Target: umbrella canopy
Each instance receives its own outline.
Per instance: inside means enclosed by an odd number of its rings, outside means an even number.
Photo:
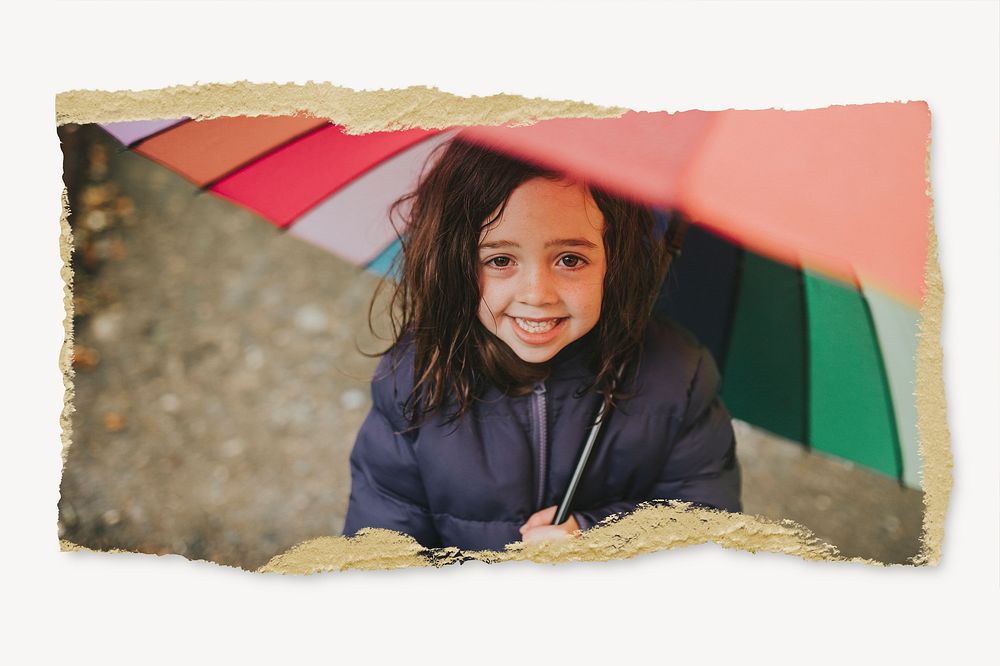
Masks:
[[[523,127],[476,127],[443,131],[417,129],[349,136],[341,127],[313,117],[253,117],[112,124],[106,128],[132,149],[167,166],[207,190],[254,211],[277,226],[383,275],[400,247],[387,213],[395,199],[412,189],[435,148],[455,135],[564,172],[655,207],[681,211],[700,225],[691,228],[657,308],[691,328],[715,354],[724,376],[724,398],[735,416],[776,433],[902,479],[907,485],[920,486],[914,396],[917,315],[922,296],[930,204],[926,189],[925,162],[930,117],[925,105],[912,103],[843,107],[804,112],[748,111],[625,114],[622,118],[554,120]]]

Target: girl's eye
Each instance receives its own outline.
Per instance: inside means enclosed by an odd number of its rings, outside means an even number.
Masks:
[[[576,268],[586,261],[581,257],[574,255],[565,255],[558,260],[564,267],[571,268]]]
[[[486,264],[498,268],[504,268],[509,266],[511,261],[510,257],[503,256],[500,256],[489,259]]]

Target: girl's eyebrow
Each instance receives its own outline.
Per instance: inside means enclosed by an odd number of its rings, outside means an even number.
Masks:
[[[490,249],[505,248],[510,247],[517,248],[521,247],[518,244],[511,241],[503,240],[499,240],[497,241],[493,241],[479,244],[480,249]]]
[[[583,238],[570,238],[568,239],[555,239],[546,242],[544,247],[547,248],[555,246],[584,247],[592,249],[597,249],[597,244]],[[512,241],[506,240],[498,240],[479,244],[480,249],[515,248],[520,248],[520,245]]]
[[[555,246],[586,247],[592,249],[596,249],[597,245],[589,240],[582,238],[571,238],[567,239],[557,239],[546,242],[545,247],[547,248]]]

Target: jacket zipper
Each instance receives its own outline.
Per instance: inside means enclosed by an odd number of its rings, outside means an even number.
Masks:
[[[546,390],[544,382],[539,382],[533,390],[532,402],[533,414],[535,423],[534,434],[536,440],[538,457],[538,470],[536,500],[536,511],[543,508],[545,485],[547,474],[547,417]]]

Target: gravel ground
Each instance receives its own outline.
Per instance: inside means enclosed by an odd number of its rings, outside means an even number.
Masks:
[[[144,158],[126,151],[93,126],[61,128],[75,239],[75,408],[71,446],[63,474],[58,520],[61,537],[87,547],[182,555],[252,569],[304,539],[341,533],[349,489],[348,455],[369,404],[368,381],[377,361],[358,351],[377,352],[383,343],[367,331],[367,306],[377,279],[321,250],[284,234],[252,214],[198,190],[178,176]],[[923,507],[921,493],[846,462],[820,455],[737,421],[746,513],[798,521],[849,555],[903,563],[918,551]]]

